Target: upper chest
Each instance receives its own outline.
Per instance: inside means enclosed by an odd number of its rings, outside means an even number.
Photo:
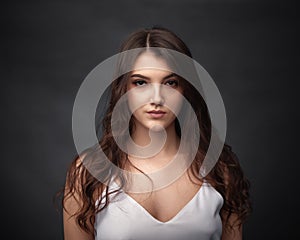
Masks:
[[[150,215],[156,219],[161,222],[166,222],[170,220],[176,216],[195,196],[198,192],[201,186],[201,183],[196,184],[191,182],[189,178],[184,174],[183,176],[173,183],[166,187],[162,189],[149,193],[127,193],[128,196],[132,198],[135,202],[147,211]]]
[[[223,199],[220,194],[207,183],[202,183],[195,185],[190,182],[181,181],[173,184],[163,189],[156,191],[151,194],[128,194],[123,191],[119,194],[112,194],[109,205],[102,211],[96,215],[95,227],[98,233],[98,239],[116,240],[117,239],[149,240],[156,239],[170,239],[175,240],[190,239],[200,239],[205,240],[220,239],[222,231],[222,224],[219,212],[223,203]],[[115,182],[114,187],[118,188]]]

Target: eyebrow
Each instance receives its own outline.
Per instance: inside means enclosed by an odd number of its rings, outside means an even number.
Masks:
[[[136,77],[142,78],[145,79],[150,80],[150,78],[146,76],[139,74],[134,74],[130,76],[131,78]],[[168,75],[163,78],[163,80],[173,77],[178,77],[177,74],[172,73]]]

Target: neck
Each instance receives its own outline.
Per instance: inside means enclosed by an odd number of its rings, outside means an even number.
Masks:
[[[179,147],[180,142],[180,138],[177,136],[175,128],[175,124],[173,123],[165,129],[166,133],[166,140],[160,152],[153,156],[148,158],[149,159],[159,158],[164,157],[170,157],[174,156],[177,152]],[[137,124],[135,128],[135,130],[131,137],[135,143],[136,144],[140,146],[146,146],[151,143],[151,139],[149,135],[149,129],[143,126]],[[156,134],[158,138],[161,134],[160,132],[153,132],[154,137],[155,135]]]

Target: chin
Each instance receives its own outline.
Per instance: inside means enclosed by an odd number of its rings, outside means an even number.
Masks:
[[[153,125],[148,129],[154,132],[159,132],[164,131],[165,127],[163,125],[159,124],[155,124]]]

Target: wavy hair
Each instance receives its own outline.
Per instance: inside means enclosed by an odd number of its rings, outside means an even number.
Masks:
[[[95,215],[105,209],[109,204],[109,195],[120,191],[122,187],[126,186],[127,181],[125,176],[118,176],[121,183],[120,189],[110,192],[108,190],[108,186],[97,179],[97,174],[103,175],[108,183],[113,175],[111,165],[105,161],[99,160],[99,153],[101,149],[108,159],[119,168],[124,169],[125,165],[129,164],[136,168],[130,162],[126,153],[119,148],[112,133],[111,123],[113,110],[117,102],[126,92],[126,80],[129,74],[124,74],[112,82],[110,99],[107,110],[99,128],[102,136],[98,144],[75,156],[68,171],[66,184],[62,201],[63,207],[66,211],[65,202],[70,197],[75,198],[80,204],[78,211],[72,214],[81,229],[95,237],[96,232],[94,228],[95,220]],[[250,190],[250,182],[245,176],[240,165],[237,157],[230,146],[225,143],[217,163],[205,178],[224,198],[224,203],[221,210],[221,217],[226,227],[232,228],[234,224],[229,222],[229,217],[233,214],[238,215],[235,224],[240,225],[244,223],[252,210],[251,206],[249,190]],[[184,42],[176,35],[167,29],[159,27],[154,27],[150,29],[141,29],[133,32],[121,46],[120,52],[136,48],[155,47],[171,49],[192,57],[192,54]],[[203,98],[193,86],[187,81],[184,81],[183,94],[190,104],[196,114],[200,132],[200,142],[197,146],[197,153],[191,165],[191,172],[193,176],[201,181],[198,175],[199,170],[209,145],[211,134],[211,124],[207,106]],[[92,169],[96,169],[96,174],[91,174],[83,162],[94,164]],[[175,124],[176,132],[180,138],[181,132],[177,118]],[[131,119],[129,126],[130,134],[134,128],[134,123]],[[100,206],[97,201],[103,203]],[[126,135],[124,129],[122,134]],[[96,157],[98,160],[95,164]],[[121,117],[118,121],[122,121]]]

